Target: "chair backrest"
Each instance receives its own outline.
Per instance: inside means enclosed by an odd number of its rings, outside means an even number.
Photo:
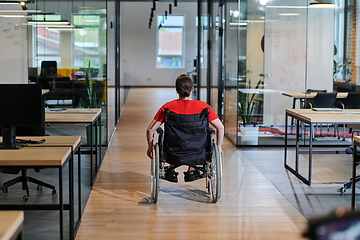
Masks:
[[[166,162],[176,165],[188,165],[192,166],[205,164],[206,160],[206,153],[211,149],[211,137],[209,133],[209,125],[208,114],[209,110],[206,108],[201,113],[188,115],[172,113],[167,108],[165,112],[164,129],[164,150]]]
[[[360,109],[360,92],[349,92],[345,101],[345,108],[348,109]]]
[[[56,77],[57,75],[57,62],[55,61],[42,61],[41,66],[41,71],[40,76],[43,77]]]
[[[322,90],[312,89],[308,89],[307,88],[306,93],[310,93],[317,92],[317,93],[322,92],[327,92],[327,90]]]
[[[332,92],[326,93],[322,92],[318,92],[314,99],[314,103],[313,106],[315,108],[334,108],[336,100],[337,92]]]

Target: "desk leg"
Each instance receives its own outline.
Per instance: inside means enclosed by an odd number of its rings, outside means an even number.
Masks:
[[[295,165],[295,170],[298,174],[299,158],[299,143],[300,139],[299,134],[300,127],[299,120],[297,120],[296,123],[296,148]]]
[[[63,232],[64,227],[63,226],[63,213],[64,209],[63,194],[63,170],[61,166],[59,169],[59,199],[60,209],[59,213],[60,227],[60,238],[61,240],[64,239]]]
[[[292,109],[295,109],[296,103],[297,98],[293,98],[293,102]],[[294,118],[292,118],[291,121],[291,127],[294,123]]]
[[[101,127],[101,115],[100,113],[98,121],[99,125],[99,134],[100,138],[99,151],[99,156],[100,162],[99,166],[100,165],[102,164],[102,160],[101,151],[102,143],[101,139],[103,132],[102,134]]]
[[[356,169],[356,148],[355,141],[353,141],[353,159],[352,176],[352,188],[351,205],[351,211],[355,211],[355,189]]]
[[[68,164],[69,164],[69,203],[70,207],[69,212],[69,230],[70,238],[68,239],[72,240],[75,238],[74,229],[74,160],[74,155],[73,148],[71,152],[71,157]]]
[[[99,170],[98,157],[98,146],[99,142],[97,141],[99,141],[98,136],[99,132],[98,130],[99,126],[98,123],[98,119],[95,123],[95,152],[96,150],[95,159],[95,175],[96,177]]]
[[[81,201],[81,148],[79,145],[78,154],[78,202],[79,200],[78,204],[79,210],[78,209],[79,213],[79,218],[80,220],[82,216]]]
[[[312,139],[313,141],[312,136],[313,126],[310,122],[310,128],[309,145],[309,165],[308,180],[308,184],[310,187],[311,183],[311,179],[312,167]]]
[[[286,111],[285,116],[285,141],[284,156],[284,167],[286,167],[287,163],[287,144],[288,136],[287,132],[288,128],[288,115]]]
[[[92,142],[93,136],[93,123],[90,124],[91,128],[90,135],[91,139],[90,144],[90,186],[93,186],[93,140]]]

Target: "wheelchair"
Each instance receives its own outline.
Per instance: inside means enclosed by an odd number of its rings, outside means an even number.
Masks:
[[[210,127],[208,117],[209,109],[207,108],[198,114],[188,115],[177,114],[169,111],[169,109],[165,109],[164,130],[160,127],[155,131],[158,133],[158,141],[153,146],[153,157],[151,163],[151,199],[154,204],[158,202],[159,180],[165,178],[165,173],[183,165],[190,166],[200,171],[206,177],[206,187],[212,199],[212,202],[215,203],[220,199],[221,195],[222,173],[222,165],[221,156],[219,152],[219,148],[212,138],[212,134],[216,132]],[[166,163],[174,165],[170,168],[166,166]]]

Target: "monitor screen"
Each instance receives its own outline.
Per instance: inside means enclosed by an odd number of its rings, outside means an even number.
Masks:
[[[0,84],[0,126],[2,127],[3,145],[10,144],[11,146],[15,142],[16,128],[32,127],[35,128],[43,127],[45,124],[45,116],[44,99],[42,95],[41,85],[37,84]],[[13,141],[10,143],[5,141]]]

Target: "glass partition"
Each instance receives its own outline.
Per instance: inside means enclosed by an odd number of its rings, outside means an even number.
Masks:
[[[205,1],[201,1],[201,15],[200,26],[202,30],[201,33],[201,53],[200,62],[199,66],[200,66],[199,72],[200,70],[200,78],[198,78],[198,93],[200,97],[199,100],[206,102],[207,97],[206,96],[206,90],[207,82],[208,61],[208,41],[209,37],[208,33],[209,29],[209,22],[208,5],[207,1],[203,0]]]
[[[224,30],[224,73],[225,84],[224,103],[224,122],[226,135],[238,146],[261,146],[266,145],[281,146],[285,144],[284,138],[285,132],[285,109],[301,108],[308,107],[314,97],[304,93],[313,90],[323,90],[327,92],[337,91],[343,88],[355,91],[356,85],[345,86],[342,82],[350,81],[357,82],[353,72],[357,70],[354,51],[349,45],[355,46],[355,42],[347,31],[355,31],[351,25],[350,2],[347,6],[341,1],[336,1],[336,4],[315,4],[309,0],[304,0],[291,2],[282,0],[264,1],[242,1],[226,3],[225,7]],[[339,131],[336,126],[332,125],[327,128],[327,132]],[[289,141],[295,141],[292,134]],[[290,120],[290,124],[295,124],[294,120]],[[337,136],[344,136],[341,132]]]
[[[237,118],[238,114],[238,99],[237,101],[238,92],[237,88],[238,84],[238,48],[239,44],[238,31],[238,26],[240,14],[238,14],[240,6],[236,3],[227,3],[225,6],[225,22],[224,26],[225,36],[225,42],[224,63],[225,68],[224,69],[225,78],[224,89],[225,100],[224,105],[224,118],[225,134],[237,145],[238,126],[238,122]]]
[[[107,18],[107,5],[106,1],[38,1],[34,4],[28,4],[28,8],[36,13],[28,16],[27,28],[28,32],[28,48],[29,82],[41,84],[43,89],[47,89],[50,91],[45,95],[46,107],[51,108],[102,108],[102,120],[104,139],[108,139],[107,128]],[[106,140],[102,143],[106,144]]]

